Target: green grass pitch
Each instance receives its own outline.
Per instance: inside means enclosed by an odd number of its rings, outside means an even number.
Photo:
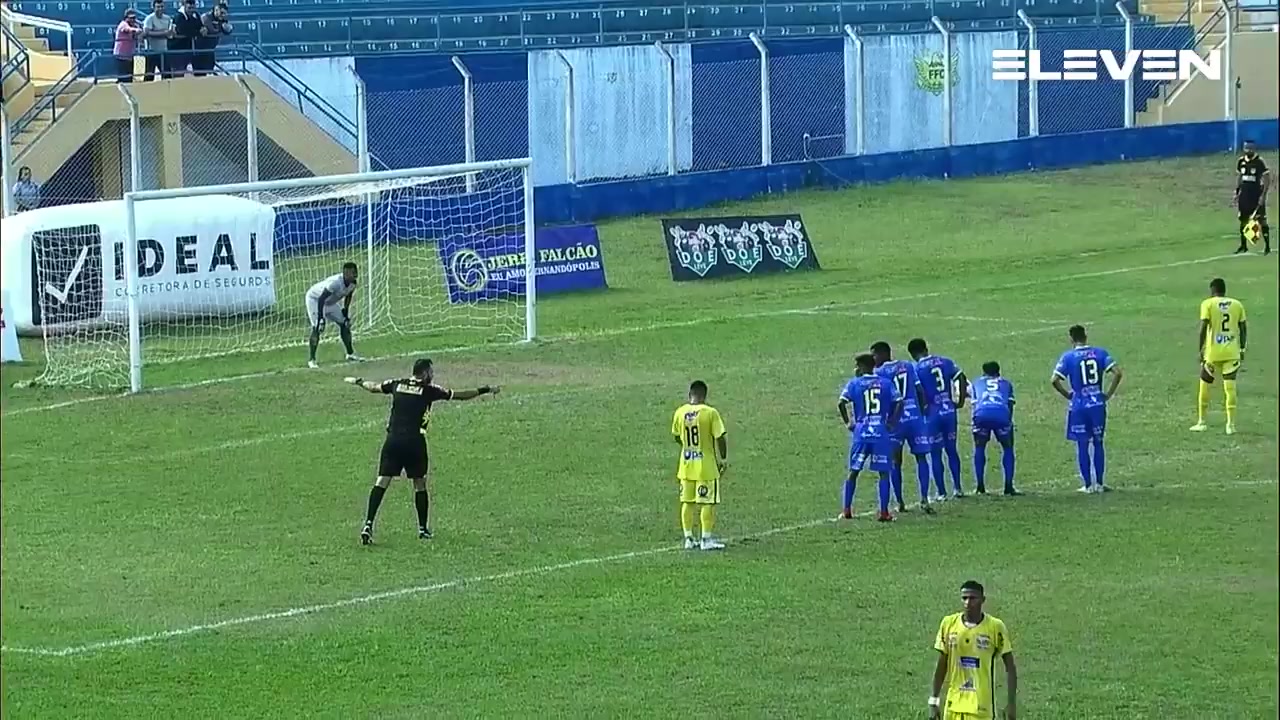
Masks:
[[[438,408],[432,430],[434,542],[417,541],[409,490],[397,483],[384,503],[376,547],[356,542],[388,403],[344,385],[337,343],[323,346],[324,369],[43,409],[84,393],[8,387],[39,372],[37,366],[5,367],[3,398],[3,707],[10,718],[505,718],[509,717],[924,718],[938,619],[958,608],[958,584],[973,577],[988,586],[988,610],[1009,624],[1021,668],[1021,718],[1273,719],[1277,706],[1277,267],[1273,256],[1232,258],[1231,159],[1223,156],[974,180],[912,183],[785,195],[702,213],[803,213],[824,271],[677,285],[670,281],[656,217],[601,225],[611,291],[543,299],[540,344],[437,355],[440,381],[458,387],[502,383],[502,396]],[[1029,495],[946,502],[935,519],[911,514],[889,527],[862,520],[835,526],[847,443],[834,409],[854,353],[883,338],[900,351],[917,334],[975,374],[983,360],[998,359],[1019,390],[1018,480]],[[732,460],[718,526],[732,543],[723,555],[680,552],[669,416],[692,378],[705,379],[728,424]],[[1081,496],[1049,373],[1075,321],[1120,359],[1127,379],[1111,410],[1109,496]],[[1210,434],[1194,435],[1197,305],[1215,275],[1248,307],[1252,342],[1240,383],[1240,434],[1226,438],[1217,396]],[[299,366],[303,350],[158,367],[148,380],[161,385]],[[380,357],[434,346],[434,339],[388,338],[358,347]],[[369,378],[405,373],[407,359],[359,368]],[[862,483],[859,510],[873,506],[873,483]]]

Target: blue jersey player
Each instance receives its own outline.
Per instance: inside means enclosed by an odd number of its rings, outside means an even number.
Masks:
[[[898,494],[900,512],[905,509],[901,499],[903,445],[907,444],[916,461],[919,488],[921,497],[920,508],[927,514],[932,514],[933,510],[929,503],[929,456],[931,449],[931,437],[924,421],[928,406],[913,362],[892,359],[892,350],[888,342],[878,341],[869,348],[876,364],[876,374],[893,382],[897,391],[902,398],[903,405],[900,419],[893,434],[894,448],[892,478],[892,484]]]
[[[970,384],[970,396],[972,408],[972,430],[975,448],[973,461],[978,494],[985,494],[986,447],[993,433],[1003,449],[1002,462],[1004,474],[1004,494],[1012,496],[1021,494],[1013,485],[1015,466],[1013,413],[1016,400],[1012,383],[1002,376],[999,362],[989,361],[982,365],[983,375]]]
[[[852,506],[858,474],[865,468],[880,473],[879,492],[880,511],[878,517],[879,521],[892,521],[893,517],[889,512],[891,458],[891,430],[901,411],[901,397],[892,382],[876,375],[874,360],[870,354],[859,354],[855,359],[855,376],[847,383],[838,400],[838,410],[844,423],[851,433],[848,474],[844,484],[842,519],[853,519]]]
[[[1061,356],[1053,372],[1052,385],[1069,403],[1066,424],[1066,437],[1076,443],[1078,465],[1082,483],[1080,491],[1085,493],[1104,492],[1109,489],[1104,483],[1105,467],[1104,440],[1107,416],[1107,403],[1117,390],[1123,377],[1123,372],[1105,349],[1089,346],[1084,326],[1076,325],[1069,328],[1069,336],[1073,347]],[[1108,387],[1103,389],[1104,376],[1110,376]]]
[[[945,499],[947,494],[944,467],[944,452],[952,478],[955,498],[963,497],[961,478],[961,461],[958,450],[957,413],[968,393],[966,376],[954,361],[947,357],[931,354],[925,340],[917,337],[908,343],[908,352],[916,363],[917,375],[921,382],[928,408],[926,422],[931,438],[932,475],[938,499]]]

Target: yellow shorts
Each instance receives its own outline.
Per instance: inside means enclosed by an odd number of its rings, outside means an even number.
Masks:
[[[1219,378],[1238,372],[1241,362],[1238,358],[1233,360],[1217,361],[1206,361],[1203,366],[1206,372],[1212,377]]]
[[[685,503],[707,504],[714,505],[720,502],[718,483],[718,479],[711,480],[681,480],[680,502]]]
[[[943,720],[991,720],[992,716],[988,714],[978,715],[980,714],[962,713],[947,711],[943,712]]]

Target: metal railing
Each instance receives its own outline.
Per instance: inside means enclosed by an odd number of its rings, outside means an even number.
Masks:
[[[53,125],[60,113],[65,112],[71,108],[60,108],[57,101],[59,97],[65,95],[77,80],[95,81],[92,75],[86,72],[98,59],[98,52],[91,50],[79,55],[65,74],[37,98],[36,102],[13,123],[12,134],[15,138],[26,131],[35,120],[45,111],[49,112],[49,123],[33,138],[27,140],[19,158],[32,148],[35,144]],[[72,104],[86,93],[90,87],[86,86],[78,90],[71,90],[76,95]]]
[[[21,80],[21,84],[18,89],[27,85],[30,80],[30,59],[25,45],[12,31],[8,25],[0,24],[0,40],[3,44],[5,61],[0,70],[0,86],[16,74]],[[7,96],[3,100],[8,100]]]
[[[0,11],[0,21],[12,32],[15,25],[25,25],[65,34],[66,38],[66,53],[73,63],[75,62],[73,39],[74,31],[72,24],[66,21],[25,14],[13,11],[4,6]]]

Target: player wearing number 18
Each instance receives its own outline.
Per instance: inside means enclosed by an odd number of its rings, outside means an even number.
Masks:
[[[1076,443],[1078,466],[1082,482],[1080,491],[1086,493],[1105,492],[1110,488],[1105,484],[1106,459],[1104,442],[1107,417],[1107,404],[1117,390],[1123,378],[1123,372],[1106,349],[1089,345],[1085,327],[1076,325],[1069,328],[1069,337],[1073,347],[1061,356],[1052,374],[1052,386],[1068,403],[1066,426],[1066,438]],[[1104,391],[1103,384],[1105,376],[1110,376],[1109,384]]]
[[[671,426],[672,435],[681,448],[677,476],[680,486],[681,519],[685,549],[720,550],[726,546],[714,539],[715,510],[720,500],[719,481],[727,466],[727,441],[725,427],[719,411],[706,403],[708,391],[707,385],[701,380],[691,383],[687,403],[680,406],[673,415]],[[699,510],[700,540],[694,536],[695,510]]]
[[[1210,400],[1210,388],[1216,377],[1221,377],[1225,400],[1226,422],[1226,435],[1234,434],[1237,397],[1236,379],[1243,359],[1247,340],[1246,310],[1241,302],[1226,295],[1226,285],[1224,279],[1216,278],[1210,282],[1211,296],[1201,303],[1198,345],[1200,349],[1200,377],[1198,397],[1198,421],[1190,430],[1199,432],[1207,429],[1206,416]]]

